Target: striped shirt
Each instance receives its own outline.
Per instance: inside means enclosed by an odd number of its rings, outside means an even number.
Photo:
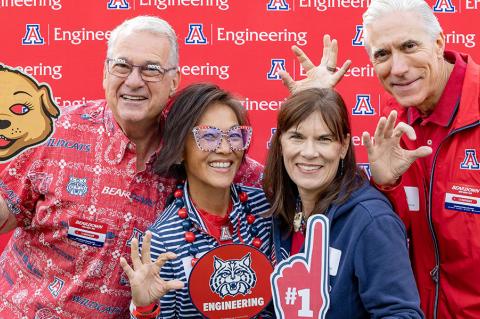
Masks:
[[[176,259],[168,262],[161,268],[161,278],[165,280],[181,280],[184,284],[184,288],[170,292],[161,299],[161,312],[158,318],[199,318],[203,317],[193,305],[189,295],[187,278],[189,277],[192,266],[190,261],[194,258],[189,251],[191,244],[186,242],[184,237],[185,231],[181,224],[183,220],[178,215],[179,208],[172,202],[151,227],[152,237],[151,252],[152,260],[156,260],[160,254],[170,251],[177,255]],[[251,245],[255,237],[251,233],[252,227],[256,227],[258,231],[257,237],[261,239],[262,244],[259,250],[267,256],[271,256],[271,219],[262,216],[270,207],[261,189],[237,185],[232,185],[231,192],[233,206],[230,216],[230,220],[234,227],[232,235],[233,243]],[[188,191],[185,184],[183,201],[188,212],[188,216],[194,226],[196,238],[193,244],[198,249],[197,258],[219,245],[215,239],[207,233],[205,224],[189,198]],[[248,194],[248,202],[252,213],[256,218],[252,225],[248,224],[244,207],[238,196],[241,191]],[[264,318],[270,317],[267,313],[261,313]]]

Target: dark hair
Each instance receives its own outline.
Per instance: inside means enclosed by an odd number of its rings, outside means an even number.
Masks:
[[[341,96],[332,89],[307,89],[289,97],[283,105],[278,115],[276,131],[273,136],[271,146],[268,154],[264,179],[264,191],[271,204],[269,215],[275,215],[280,217],[282,229],[287,230],[292,230],[298,190],[296,185],[289,176],[284,165],[280,140],[282,135],[291,128],[298,125],[316,111],[320,112],[325,123],[337,141],[343,142],[351,132],[347,109]],[[365,176],[356,164],[353,146],[350,138],[349,147],[343,162],[343,169],[339,168],[334,179],[318,197],[312,214],[325,213],[331,204],[340,204],[347,200],[351,193],[363,183]]]
[[[216,85],[208,83],[197,83],[186,87],[174,96],[164,125],[162,143],[163,145],[159,155],[155,162],[154,167],[155,171],[160,175],[180,179],[186,179],[186,174],[184,164],[179,162],[184,152],[186,139],[196,125],[199,119],[209,106],[218,103],[224,104],[232,109],[236,116],[240,125],[249,125],[246,112],[240,102],[233,98],[231,94],[226,91],[221,89]]]

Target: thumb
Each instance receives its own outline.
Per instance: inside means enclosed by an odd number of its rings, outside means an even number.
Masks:
[[[283,71],[279,71],[278,74],[279,75],[281,79],[283,84],[287,87],[291,94],[293,94],[293,90],[295,82],[289,74],[288,72],[281,70]]]
[[[184,287],[184,283],[182,281],[178,280],[172,280],[170,281],[166,281],[165,284],[167,292],[171,290],[176,290],[181,289]]]
[[[419,158],[425,157],[431,154],[432,154],[433,151],[431,147],[427,146],[422,146],[418,148],[417,149],[408,151],[408,154],[412,161],[412,162]]]

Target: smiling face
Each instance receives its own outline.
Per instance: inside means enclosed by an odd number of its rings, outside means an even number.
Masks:
[[[159,117],[169,98],[178,86],[179,76],[178,72],[174,70],[166,73],[161,82],[147,82],[142,79],[139,68],[134,68],[131,74],[124,79],[109,73],[105,63],[103,86],[105,90],[107,103],[111,109],[117,122],[127,135],[136,131],[150,128],[157,125]],[[131,64],[136,65],[156,64],[166,69],[174,66],[168,64],[170,49],[169,41],[165,38],[147,31],[135,31],[120,35],[113,45],[110,58],[115,59],[121,59]]]
[[[58,117],[60,111],[50,96],[49,91],[45,85],[38,85],[26,75],[13,71],[1,70],[0,76],[0,161],[8,160],[18,154],[24,149],[40,143],[46,140],[49,135],[53,132],[53,124],[52,117]]]
[[[296,185],[301,197],[315,198],[333,181],[336,176],[340,160],[344,158],[348,149],[348,138],[343,145],[342,145],[329,130],[320,112],[315,111],[296,126],[290,128],[280,136],[280,140],[284,165],[289,176]]]
[[[208,152],[200,150],[195,142],[193,134],[189,134],[185,143],[184,156],[183,156],[186,173],[190,189],[200,190],[204,193],[208,194],[212,192],[228,190],[241,163],[244,151],[232,151],[227,141],[223,138],[220,146],[216,151]],[[240,124],[236,115],[230,106],[220,103],[215,103],[207,107],[207,108],[196,124],[196,126],[206,125],[216,127],[224,131]]]
[[[430,37],[420,17],[413,12],[395,12],[383,16],[367,26],[368,35],[367,40],[371,60],[377,75],[384,88],[403,106],[407,107],[412,106],[416,107],[423,113],[429,113],[440,98],[443,88],[440,84],[444,82],[442,72],[444,44],[446,44],[442,33],[434,40]]]

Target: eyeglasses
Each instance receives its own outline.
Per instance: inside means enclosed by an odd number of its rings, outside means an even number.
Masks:
[[[132,72],[135,67],[141,68],[140,69],[141,78],[147,82],[159,82],[163,80],[165,73],[177,69],[177,67],[174,67],[166,69],[159,65],[155,64],[136,65],[129,63],[123,59],[116,59],[106,58],[108,72],[113,75],[121,78],[125,78],[129,76]]]
[[[195,126],[192,131],[197,145],[200,150],[208,152],[213,152],[219,149],[223,136],[228,143],[232,151],[242,151],[248,149],[252,135],[252,127],[248,126],[235,126],[226,131],[224,131],[218,128],[210,126]]]

